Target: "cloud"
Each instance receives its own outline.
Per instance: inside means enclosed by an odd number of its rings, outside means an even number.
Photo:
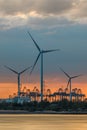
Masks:
[[[26,24],[26,20],[22,18],[18,17],[14,16],[16,17],[4,17],[6,18],[1,17],[0,20],[0,30],[3,30],[17,27],[21,27],[25,25]],[[20,23],[20,21],[21,21],[21,22]]]
[[[74,21],[72,21],[66,18],[61,16],[62,17],[48,16],[50,17],[40,18],[36,17],[38,18],[34,17],[33,17],[29,19],[28,18],[27,24],[29,27],[41,29],[42,28],[49,29],[50,28],[54,28],[62,26],[68,25],[68,26],[74,23]]]
[[[82,24],[87,24],[87,0],[79,0],[77,4],[76,3],[75,7],[72,12],[71,17],[74,21],[78,21],[76,22]]]
[[[39,0],[38,0],[38,4],[36,4],[36,10],[35,11],[39,14],[40,13],[44,15],[45,14],[46,15],[53,14],[53,15],[57,14],[61,14],[68,11],[69,9],[73,8],[73,4],[74,0],[53,0],[55,1],[51,0],[41,0],[43,1]]]
[[[0,12],[6,15],[11,15],[15,14],[14,15],[19,13],[26,14],[31,12],[34,11],[39,14],[47,15],[52,14],[57,14],[64,13],[64,12],[69,10],[69,9],[73,8],[75,0],[24,0],[26,1],[22,0],[6,0],[8,1],[4,0],[0,0]]]
[[[80,0],[78,4],[76,6],[75,10],[74,15],[80,18],[85,17],[87,17],[87,0]]]
[[[33,28],[50,28],[68,25],[76,23],[85,24],[87,24],[87,0],[24,0],[26,1],[22,0],[0,0],[0,30],[3,29],[8,29],[12,28],[25,26]]]

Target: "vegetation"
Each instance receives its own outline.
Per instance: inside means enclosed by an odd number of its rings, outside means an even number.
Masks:
[[[87,101],[79,102],[81,101],[77,102],[71,102],[67,100],[62,100],[64,101],[50,102],[46,101],[40,102],[36,102],[36,101],[28,103],[19,104],[15,103],[8,103],[4,102],[0,103],[0,110],[26,110],[30,112],[39,111],[58,111],[56,112],[65,111],[70,111],[68,112],[74,111],[78,111],[76,112],[83,111],[87,111]]]

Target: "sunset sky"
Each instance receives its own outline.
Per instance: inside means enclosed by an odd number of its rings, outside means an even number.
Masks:
[[[87,96],[87,0],[0,0],[0,98],[8,97],[8,95],[17,92],[17,76],[13,73],[5,68],[4,69],[4,65],[11,67],[19,72],[29,66],[33,65],[34,62],[38,54],[38,51],[33,42],[27,33],[28,29],[32,35],[42,49],[59,49],[62,51],[45,54],[44,57],[44,73],[45,89],[49,88],[52,90],[57,90],[61,87],[64,89],[67,83],[67,78],[61,71],[58,67],[59,66],[61,67],[71,76],[82,74],[84,75],[76,79],[73,79],[72,84],[72,88],[77,88],[75,87],[81,88]],[[29,75],[30,69],[21,76],[21,81],[22,87],[26,86],[32,90],[35,85],[40,89],[40,58],[31,76]]]

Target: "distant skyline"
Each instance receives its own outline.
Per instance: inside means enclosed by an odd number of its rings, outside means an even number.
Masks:
[[[72,84],[73,88],[75,87],[79,87],[83,88],[84,92],[87,93],[85,90],[87,90],[87,0],[29,0],[25,0],[25,2],[22,0],[7,0],[7,2],[4,1],[6,0],[0,0],[0,93],[4,92],[5,88],[7,90],[11,83],[16,85],[17,81],[16,76],[11,72],[10,72],[3,66],[6,65],[18,71],[20,71],[27,67],[32,66],[38,54],[38,52],[35,47],[32,41],[27,32],[28,31],[29,31],[37,42],[40,47],[40,48],[47,49],[56,49],[58,48],[62,51],[44,55],[44,81],[45,79],[47,85],[52,86],[52,90],[55,85],[57,85],[57,88],[66,85],[68,80],[63,74],[58,67],[59,66],[61,67],[67,72],[71,75],[76,75],[83,74],[83,76],[79,77],[80,78],[74,80]],[[22,83],[30,84],[31,86],[35,86],[37,83],[39,86],[40,79],[39,81],[40,65],[40,60],[39,60],[31,76],[29,75],[30,71],[26,72],[22,77]],[[6,83],[9,84],[9,85],[6,85]],[[15,89],[15,85],[13,85],[14,87]],[[13,92],[13,87],[12,90]]]

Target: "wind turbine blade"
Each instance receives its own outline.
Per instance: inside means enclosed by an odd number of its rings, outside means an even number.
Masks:
[[[69,79],[67,84],[67,88],[68,88],[70,81],[70,79]]]
[[[39,46],[38,46],[36,42],[28,30],[29,37],[30,36],[38,50],[39,50],[40,53],[41,50]]]
[[[4,67],[17,74],[19,73],[9,67],[8,66],[4,66]]]
[[[33,71],[36,64],[39,58],[41,53],[39,53],[34,64],[30,73],[31,74],[32,74],[32,70]]]
[[[76,76],[71,77],[73,80],[73,78],[77,78],[83,75],[81,74]]]
[[[54,49],[52,50],[44,50],[43,53],[47,53],[56,51],[60,51],[60,49]]]
[[[32,66],[29,67],[20,72],[19,74],[22,74],[23,73],[32,67]]]
[[[60,67],[59,67],[62,72],[69,78],[71,77]]]

